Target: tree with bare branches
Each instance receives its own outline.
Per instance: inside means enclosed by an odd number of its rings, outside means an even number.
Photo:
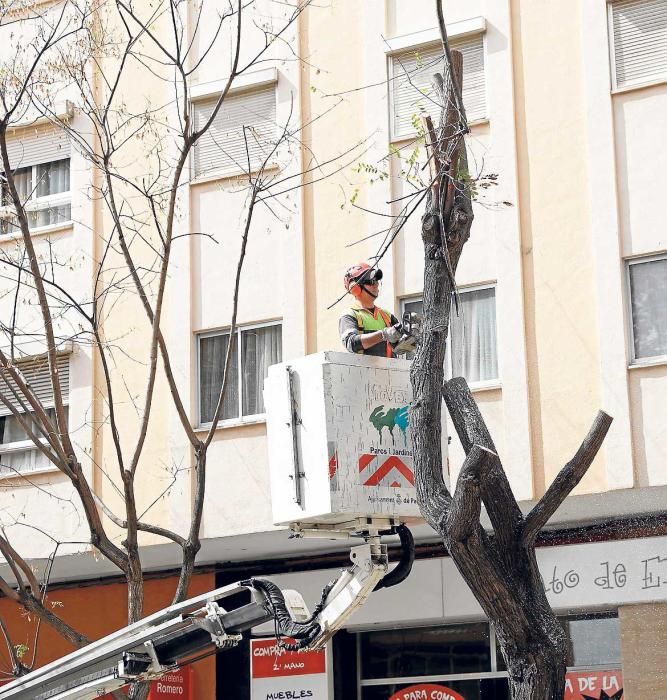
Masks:
[[[473,223],[472,193],[464,138],[468,130],[462,98],[462,54],[449,49],[441,0],[436,1],[445,59],[445,71],[434,76],[434,86],[440,110],[436,127],[428,116],[422,119],[431,178],[422,225],[424,264],[423,325],[420,344],[410,371],[414,397],[410,415],[419,503],[423,516],[443,540],[457,568],[495,628],[509,674],[510,687],[513,700],[561,700],[565,689],[566,649],[565,634],[550,607],[536,560],[535,543],[541,530],[585,474],[602,444],[612,419],[601,411],[578,449],[527,516],[520,510],[486,425],[464,378],[444,379],[445,348],[452,309],[456,308],[455,270]],[[441,447],[441,412],[443,398],[466,455],[453,494],[445,485]],[[493,529],[488,532],[479,521],[483,504]]]
[[[12,290],[11,317],[3,318],[0,348],[0,402],[8,419],[72,488],[72,510],[85,521],[85,542],[121,572],[127,584],[127,622],[132,623],[144,615],[144,577],[140,540],[146,536],[176,544],[181,554],[174,603],[185,599],[201,543],[200,537],[207,478],[207,454],[222,415],[232,365],[240,284],[255,213],[262,207],[282,222],[295,212],[290,194],[307,177],[320,178],[337,169],[356,147],[332,162],[316,163],[317,175],[284,166],[300,154],[302,125],[291,109],[288,119],[265,130],[266,115],[249,115],[242,128],[243,150],[232,150],[216,122],[236,87],[249,73],[279,60],[297,60],[292,29],[310,0],[274,3],[268,13],[262,3],[235,1],[212,3],[218,12],[205,14],[206,0],[191,3],[175,0],[135,3],[130,0],[64,0],[46,4],[17,1],[1,3],[0,29],[7,37],[0,76],[0,142],[3,230],[13,244],[0,247],[1,274]],[[206,137],[220,158],[234,165],[233,201],[242,201],[238,231],[222,233],[238,240],[239,257],[220,273],[232,279],[233,299],[222,379],[209,429],[197,433],[165,339],[164,320],[175,241],[195,234],[215,239],[216,232],[190,232],[181,211],[191,158]],[[88,166],[85,193],[100,212],[91,227],[94,244],[90,289],[85,292],[71,279],[84,264],[70,249],[34,232],[45,220],[32,204],[34,194],[53,173],[24,169],[23,137],[45,127],[65,136]],[[151,519],[151,507],[167,495],[177,476],[174,471],[165,489],[144,478],[152,410],[163,377],[191,455],[192,502],[186,531],[174,531]],[[102,380],[97,410],[92,408],[96,430],[106,430],[113,447],[113,469],[96,461],[96,455],[79,445],[61,385],[63,349],[75,346],[89,352]],[[0,592],[78,648],[89,641],[49,603],[46,572],[34,572],[29,561],[14,547],[7,529],[0,532],[0,551],[14,579],[0,579]],[[128,343],[110,328],[127,303],[140,305],[146,323],[131,344],[143,386],[140,391],[115,370],[120,361],[128,362]],[[225,58],[216,100],[203,120],[193,116],[192,89],[207,62],[219,60]],[[9,487],[37,489],[45,499],[62,497],[5,459],[4,474],[14,476]],[[11,675],[24,674],[31,666],[3,623],[2,631],[11,655]],[[26,522],[19,513],[12,524],[37,529],[58,548],[65,543],[49,533],[49,523]],[[35,376],[46,377],[53,405],[45,405],[33,383]],[[100,478],[111,484],[116,496],[113,504],[101,499],[94,482]],[[70,211],[47,210],[47,225],[70,219]],[[25,370],[28,360],[38,369],[31,375]],[[128,405],[136,412],[128,425]],[[147,689],[135,688],[132,695],[138,697]]]

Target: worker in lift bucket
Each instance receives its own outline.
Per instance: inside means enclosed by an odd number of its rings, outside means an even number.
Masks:
[[[391,358],[395,358],[398,352],[414,351],[414,338],[406,336],[401,324],[393,314],[375,305],[378,295],[383,274],[381,269],[372,267],[364,262],[349,267],[344,276],[344,288],[356,299],[356,305],[345,312],[339,320],[339,332],[344,346],[349,352]]]

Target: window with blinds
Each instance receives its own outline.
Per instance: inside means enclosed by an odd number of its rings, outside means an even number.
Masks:
[[[611,54],[613,84],[615,88],[630,87],[667,80],[667,0],[616,0],[609,4],[610,22]]]
[[[70,141],[65,131],[52,125],[44,125],[39,127],[8,131],[7,148],[15,185],[26,211],[31,230],[65,224],[71,220],[70,165]],[[0,211],[3,215],[0,225],[0,232],[5,234],[19,231],[19,227],[6,179],[2,176],[1,199]]]
[[[447,340],[446,365],[445,369],[447,377],[463,376],[472,385],[496,382],[499,377],[496,317],[496,300],[494,287],[460,290],[458,296],[458,307],[452,302],[449,332]],[[422,314],[422,299],[403,301],[403,310]]]
[[[210,127],[194,146],[193,163],[193,174],[194,178],[205,177],[221,172],[248,172],[262,165],[274,148],[277,136],[276,119],[276,100],[275,87],[271,85],[259,89],[236,94],[228,95]],[[193,106],[193,118],[195,130],[201,129],[209,120],[217,102],[218,97],[214,97],[195,102]]]
[[[263,387],[270,366],[282,361],[282,325],[277,323],[253,327],[245,327],[237,329],[237,335],[230,359],[230,365],[225,395],[220,420],[236,420],[264,414]],[[201,334],[198,339],[199,397],[199,423],[204,425],[212,422],[219,398],[223,377],[225,361],[230,338],[229,332]]]
[[[393,138],[414,134],[415,130],[413,123],[414,119],[423,113],[436,114],[440,107],[434,102],[434,91],[432,85],[432,76],[437,72],[442,72],[444,68],[442,45],[438,43],[427,47],[413,48],[392,56],[390,62],[391,128]],[[463,100],[469,123],[487,118],[483,35],[479,35],[450,41],[450,47],[461,52],[463,56]]]
[[[15,476],[51,468],[53,463],[35,445],[20,421],[4,401],[0,401],[0,476]],[[56,423],[53,394],[47,357],[41,356],[27,360],[17,361],[16,365],[34,395],[40,401],[53,425]],[[28,402],[6,369],[0,369],[0,394],[11,403],[12,407],[30,423],[30,429],[34,435],[40,436],[40,431]],[[61,390],[65,404],[69,402],[69,355],[58,355],[57,360],[57,368]],[[42,443],[46,445],[46,440],[42,438]]]

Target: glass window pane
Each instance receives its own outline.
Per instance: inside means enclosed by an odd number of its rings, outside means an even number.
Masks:
[[[8,475],[12,474],[16,475],[44,469],[52,466],[52,462],[37,448],[33,448],[14,452],[0,454],[0,475]]]
[[[413,301],[404,301],[403,306],[404,312],[408,312],[420,314],[422,313],[422,308],[423,308],[421,299]]]
[[[455,304],[452,303],[450,330],[453,376],[464,376],[470,383],[492,380],[498,378],[496,328],[495,288],[465,291],[459,294],[459,306],[457,315]]]
[[[216,336],[200,337],[199,342],[199,359],[200,423],[207,423],[212,421],[218,401],[222,383],[225,360],[229,341],[229,334],[221,334]],[[231,354],[221,419],[238,418],[238,370],[237,359],[238,351],[236,343]]]
[[[451,376],[464,376],[469,383],[495,380],[498,377],[495,288],[488,289],[461,291],[458,298],[458,315],[454,300],[452,303],[445,368],[450,368],[449,356],[452,356],[451,365],[452,369]],[[422,300],[404,302],[403,310],[422,314]]]
[[[39,470],[53,466],[50,461],[38,448],[29,448],[24,450],[8,452],[0,452],[0,474],[15,474]],[[17,417],[13,415],[0,417],[0,444],[5,445],[30,440],[29,436],[21,425]],[[51,408],[44,411],[55,426],[55,409]],[[33,424],[32,431],[38,438],[41,434]]]
[[[440,675],[491,671],[489,635],[488,625],[484,623],[467,625],[455,625],[433,628],[421,628],[389,630],[361,633],[361,673],[363,679],[388,678],[422,675]]]
[[[21,201],[25,203],[31,195],[31,189],[32,168],[21,168],[14,171],[14,183]],[[3,174],[2,181],[2,206],[13,206],[8,186]],[[2,226],[2,232],[7,233],[18,229],[15,221],[10,222],[3,219]]]
[[[61,206],[51,207],[35,211],[28,212],[29,218],[29,224],[30,228],[35,228],[64,223],[71,221],[71,204]]]
[[[27,433],[19,421],[18,417],[11,415],[0,417],[0,444],[4,445],[15,442],[25,441],[30,439]],[[47,408],[44,412],[55,427],[56,421],[55,408]],[[35,436],[39,434],[37,427],[33,426],[31,429]],[[27,418],[33,418],[35,413],[24,414]]]
[[[667,305],[665,301],[667,297],[667,258],[645,262],[630,264],[629,269],[632,317],[634,344],[634,358],[640,358],[667,355]]]
[[[264,413],[263,391],[264,381],[268,373],[268,367],[281,361],[282,353],[282,337],[280,324],[272,326],[246,330],[242,331],[242,347],[243,415],[252,415]]]
[[[620,635],[619,622],[617,617],[609,618],[565,619],[563,622],[568,639],[568,667],[606,666],[621,663]]]
[[[69,159],[65,159],[36,166],[36,189],[35,196],[40,197],[70,191],[70,163]]]
[[[32,168],[23,168],[15,170],[14,174],[14,183],[20,198],[24,202],[30,197],[32,188]],[[7,192],[7,203],[11,203],[11,198]]]

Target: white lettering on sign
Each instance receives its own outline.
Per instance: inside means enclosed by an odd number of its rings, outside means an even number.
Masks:
[[[326,671],[326,650],[305,650],[294,652],[277,646],[274,639],[252,639],[251,644],[251,700],[328,700],[329,696],[328,679]]]
[[[158,681],[156,688],[158,692],[171,695],[183,695],[184,691],[183,687],[179,687],[171,685],[167,685]]]
[[[279,656],[287,653],[286,649],[279,647],[277,644],[269,647],[255,647],[253,650],[253,656],[261,657],[268,656]]]
[[[425,689],[416,689],[418,690],[408,691],[403,695],[401,696],[403,700],[457,700],[450,693],[445,690],[439,689],[431,689],[430,691]]]
[[[621,685],[619,679],[616,675],[601,675],[599,674],[590,676],[566,677],[565,686],[566,691],[572,692],[595,691],[604,690],[605,692],[610,691],[616,691],[621,690]]]

